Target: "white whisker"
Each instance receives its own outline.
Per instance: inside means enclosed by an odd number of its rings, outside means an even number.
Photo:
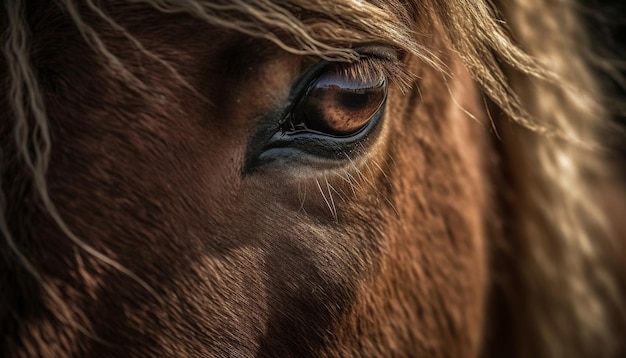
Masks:
[[[324,178],[325,180],[329,196],[330,201],[332,205],[332,211],[334,219],[337,220],[337,211],[336,207],[332,194],[331,189],[332,187],[328,181],[327,178]],[[336,192],[334,189],[334,188],[332,189]]]
[[[331,214],[334,218],[334,212],[330,203],[326,197],[326,196],[322,188],[318,179],[316,178],[315,180],[317,184],[319,191],[323,198]]]

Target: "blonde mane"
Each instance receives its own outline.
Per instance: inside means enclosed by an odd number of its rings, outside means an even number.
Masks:
[[[285,50],[300,55],[312,55],[332,61],[354,61],[359,56],[350,46],[355,43],[382,42],[394,46],[432,66],[448,78],[452,76],[443,60],[426,45],[433,29],[441,26],[452,49],[461,59],[485,94],[504,114],[494,120],[515,194],[511,231],[516,237],[505,237],[492,244],[517,263],[512,278],[520,285],[508,293],[509,305],[517,309],[513,316],[525,338],[520,347],[531,345],[541,349],[528,353],[546,357],[611,356],[617,345],[612,326],[613,311],[625,316],[615,276],[603,262],[604,255],[615,247],[606,219],[594,196],[593,179],[609,175],[610,170],[602,158],[600,137],[607,129],[608,115],[602,106],[602,90],[583,54],[589,48],[572,0],[503,0],[492,3],[487,0],[362,1],[358,0],[228,0],[212,1],[190,0],[128,0],[132,3],[147,4],[164,13],[187,13],[210,24],[271,41]],[[45,101],[34,67],[29,58],[30,29],[23,13],[27,0],[4,1],[7,27],[4,31],[2,52],[9,72],[9,95],[15,128],[14,137],[20,156],[31,173],[37,193],[52,216],[66,234],[82,249],[142,282],[139,277],[74,236],[59,214],[49,197],[45,178],[52,146],[48,128]],[[84,38],[106,63],[111,73],[140,90],[144,85],[107,46],[82,15],[90,12],[124,35],[142,52],[154,59],[188,86],[170,65],[136,39],[92,0],[87,0],[79,7],[74,0],[63,0],[58,3],[69,15]],[[0,230],[7,245],[30,273],[45,282],[26,256],[20,252],[7,222],[3,199],[0,205]],[[512,239],[518,242],[515,252],[506,252]]]

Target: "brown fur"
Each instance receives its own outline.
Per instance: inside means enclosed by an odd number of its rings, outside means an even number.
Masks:
[[[130,4],[111,2],[101,9],[121,27],[117,28],[82,2],[73,18],[69,0],[60,5],[34,0],[23,12],[30,33],[28,55],[37,80],[31,91],[43,93],[45,121],[37,122],[40,108],[14,93],[16,79],[7,48],[0,60],[0,112],[11,120],[0,121],[4,239],[0,247],[0,356],[45,356],[282,356],[569,357],[617,357],[625,351],[619,332],[624,325],[623,248],[602,222],[605,216],[588,193],[591,180],[604,183],[608,174],[603,158],[583,145],[596,146],[594,134],[602,125],[584,121],[603,113],[591,97],[580,118],[541,107],[540,95],[553,94],[554,106],[571,104],[572,90],[595,83],[581,59],[579,78],[567,83],[568,71],[537,64],[519,48],[466,37],[488,36],[452,16],[475,4],[427,1],[397,7],[372,3],[361,10],[382,17],[379,33],[368,33],[335,2],[335,17],[317,12],[331,2],[286,2],[283,9],[268,1],[253,2],[289,19],[260,25],[262,17],[250,9],[235,16],[222,8],[223,21],[188,10],[173,13],[139,2]],[[306,66],[322,57],[335,61],[354,61],[353,43],[383,42],[401,49],[402,70],[390,88],[381,138],[364,158],[342,172],[295,173],[285,168],[241,175],[250,134],[263,115],[279,107]],[[26,104],[29,141],[16,136],[21,101]],[[534,52],[527,36],[522,28],[509,28],[522,48]],[[575,175],[553,162],[575,157]],[[516,25],[512,12],[522,0],[498,8]],[[492,51],[510,65],[500,67],[495,59],[479,60]],[[302,38],[288,32],[299,27],[298,19],[308,26]],[[12,19],[8,13],[0,18],[0,29],[7,29]],[[382,19],[397,23],[397,35],[387,30]],[[578,51],[553,40],[565,55]],[[403,42],[406,35],[416,38],[419,46]],[[50,134],[51,151],[45,150],[46,134]],[[307,10],[291,18],[300,5]],[[572,179],[560,187],[557,178]],[[589,249],[590,233],[598,233]],[[95,38],[77,19],[90,26]],[[582,193],[582,200],[567,189]]]

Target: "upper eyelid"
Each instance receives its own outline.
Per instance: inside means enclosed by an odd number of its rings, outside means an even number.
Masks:
[[[359,57],[376,58],[389,61],[398,61],[399,57],[400,50],[390,46],[377,44],[368,45],[359,46],[352,49],[361,56]]]
[[[356,47],[353,49],[362,57],[356,63],[367,64],[372,66],[374,70],[385,75],[387,79],[388,83],[397,85],[403,92],[410,87],[410,74],[406,68],[403,60],[404,54],[402,50],[392,46],[380,44],[369,45]]]
[[[382,74],[386,78],[390,72],[394,72],[388,68],[398,66],[395,63],[370,57],[364,57],[358,61],[354,62],[349,65],[340,68],[337,70],[354,80],[365,79],[372,81],[381,77]]]
[[[399,57],[399,51],[392,47],[376,44],[356,47],[353,49],[360,55],[359,59],[353,62],[332,62],[324,60],[319,61],[308,67],[295,83],[292,87],[287,101],[287,105],[280,115],[282,125],[287,119],[293,109],[305,94],[307,89],[315,80],[321,74],[331,66],[344,66],[348,69],[359,69],[365,72],[370,71],[382,74],[386,77],[389,84],[394,83],[402,88],[406,87],[406,80],[407,75],[402,62]]]
[[[400,57],[400,50],[386,45],[376,44],[353,47],[353,50],[359,54],[359,59],[353,62],[332,62],[324,60],[318,62],[308,67],[296,83],[293,90],[306,89],[306,86],[314,81],[316,77],[331,66],[341,67],[346,75],[352,75],[356,78],[360,74],[383,74],[388,80],[388,82],[395,83],[404,86],[407,75]]]

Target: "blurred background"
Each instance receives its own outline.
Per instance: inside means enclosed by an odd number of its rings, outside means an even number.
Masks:
[[[592,35],[595,50],[592,56],[599,60],[608,60],[614,64],[615,71],[601,71],[608,91],[614,98],[608,103],[613,107],[614,119],[621,127],[623,132],[616,135],[609,144],[615,149],[617,162],[622,172],[622,179],[626,177],[626,0],[581,0],[582,12]]]

